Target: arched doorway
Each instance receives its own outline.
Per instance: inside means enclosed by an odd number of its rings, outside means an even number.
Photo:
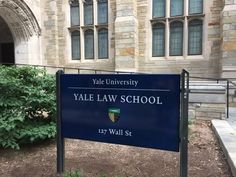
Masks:
[[[37,20],[30,8],[25,1],[21,0],[16,0],[12,1],[6,0],[0,0],[0,48],[1,46],[0,62],[8,63],[27,64],[41,64],[40,45],[40,33],[41,31]]]
[[[0,63],[7,63],[14,64],[15,62],[14,46],[14,42],[13,37],[9,28],[6,22],[0,17]]]

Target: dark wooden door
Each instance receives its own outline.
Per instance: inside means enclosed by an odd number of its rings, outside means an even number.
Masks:
[[[14,47],[14,43],[2,43],[1,45],[0,43],[1,49],[1,62],[3,63],[7,63],[14,64],[15,62]]]

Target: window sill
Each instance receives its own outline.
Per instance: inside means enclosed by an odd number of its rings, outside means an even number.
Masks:
[[[189,55],[185,58],[188,59],[193,60],[197,59],[200,60],[204,60],[205,59],[203,55]]]
[[[151,60],[167,60],[165,61],[172,60],[203,60],[205,59],[203,55],[189,55],[187,56],[175,56],[161,57],[151,57]]]
[[[72,60],[72,59],[68,61],[69,65],[71,62],[72,64],[75,63],[89,63],[102,62],[106,62],[110,61],[109,58],[104,58],[100,59],[86,59]]]
[[[151,60],[167,60],[167,58],[165,57],[151,57]]]

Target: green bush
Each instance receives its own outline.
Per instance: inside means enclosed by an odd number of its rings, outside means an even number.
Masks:
[[[55,137],[56,132],[55,119],[56,110],[55,91],[55,77],[46,74],[45,70],[42,70],[31,67],[14,67],[0,66],[0,146],[5,148],[9,147],[15,149],[19,149],[21,144],[34,143],[46,139]]]
[[[83,177],[82,173],[79,171],[66,171],[63,175],[63,177]]]

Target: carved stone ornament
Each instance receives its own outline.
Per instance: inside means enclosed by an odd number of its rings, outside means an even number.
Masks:
[[[72,4],[78,4],[79,2],[79,0],[69,0],[69,3]]]
[[[37,35],[39,36],[41,32],[38,22],[33,13],[28,6],[23,0],[0,0],[0,15],[6,21],[9,26],[13,31],[13,33],[21,33],[22,37],[28,39],[30,36]]]

